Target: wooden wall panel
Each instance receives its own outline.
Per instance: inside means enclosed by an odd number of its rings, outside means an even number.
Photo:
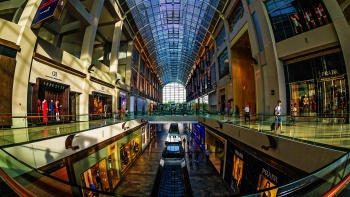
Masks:
[[[6,56],[0,55],[0,77],[1,81],[0,86],[0,115],[12,115],[12,99],[13,85],[14,75],[16,64],[15,58],[11,58]],[[12,119],[10,118],[2,118],[0,121],[0,125],[5,126],[11,126],[12,124]],[[26,92],[23,94],[27,94]]]

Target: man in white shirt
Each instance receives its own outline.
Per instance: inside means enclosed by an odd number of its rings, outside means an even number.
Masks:
[[[277,103],[279,104],[275,107],[274,112],[275,118],[274,133],[276,134],[278,127],[279,125],[280,129],[280,132],[283,133],[282,128],[282,115],[281,111],[282,112],[281,102],[279,99]]]
[[[248,118],[248,121],[250,121],[250,109],[248,104],[244,109],[245,113],[245,118],[244,119],[246,123]]]

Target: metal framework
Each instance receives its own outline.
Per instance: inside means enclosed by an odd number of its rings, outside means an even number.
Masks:
[[[216,25],[221,16],[224,8],[228,0],[119,0],[119,5],[122,9],[124,15],[136,36],[141,42],[141,47],[147,50],[147,55],[153,63],[153,68],[161,79],[163,85],[173,82],[177,82],[185,85],[187,79],[190,74],[195,62],[204,46],[204,41],[210,39],[210,35],[214,29],[211,25],[213,21]]]

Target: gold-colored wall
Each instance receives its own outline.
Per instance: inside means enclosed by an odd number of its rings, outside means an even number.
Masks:
[[[255,85],[254,68],[251,62],[251,53],[250,49],[232,47],[231,51],[232,55],[232,64],[233,84],[232,88],[233,94],[233,110],[235,110],[237,104],[241,113],[243,108],[244,108],[246,104],[250,104],[251,112],[255,113],[256,104]]]

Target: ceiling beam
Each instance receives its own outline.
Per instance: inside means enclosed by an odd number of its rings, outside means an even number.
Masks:
[[[115,1],[111,0],[105,0],[104,2],[104,6],[107,10],[111,16],[115,21],[116,22],[120,20],[121,20],[122,16],[117,4],[116,3]]]
[[[66,4],[66,8],[67,8],[70,14],[83,24],[83,26],[90,26],[93,20],[93,15],[88,12],[83,4],[78,0],[68,0]]]
[[[4,1],[0,2],[0,15],[12,13],[15,13],[20,6],[24,3],[24,0],[12,0],[10,1]]]
[[[85,29],[85,27],[78,21],[74,21],[76,22],[69,23],[65,25],[64,24],[61,28],[60,34],[63,36],[64,36],[78,32],[84,31]]]

